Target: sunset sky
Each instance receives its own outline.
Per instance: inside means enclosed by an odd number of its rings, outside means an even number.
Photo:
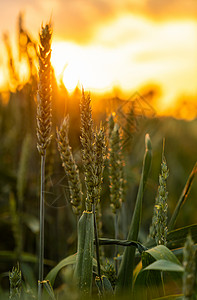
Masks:
[[[152,84],[160,87],[161,93],[160,110],[170,109],[175,99],[188,95],[192,97],[197,96],[197,0],[192,0],[112,0],[105,1],[97,0],[25,0],[8,0],[0,2],[1,17],[0,22],[0,33],[9,32],[12,37],[16,39],[17,26],[17,18],[20,11],[24,12],[25,26],[35,39],[37,39],[41,23],[45,23],[52,19],[53,27],[52,61],[57,77],[64,71],[63,76],[64,83],[71,92],[78,83],[91,91],[95,91],[99,93],[112,90],[114,86],[119,86],[128,96],[131,91],[137,91],[143,86]],[[3,60],[2,54],[0,54],[0,66]],[[0,68],[0,82],[3,73]],[[1,39],[0,47],[4,47]]]

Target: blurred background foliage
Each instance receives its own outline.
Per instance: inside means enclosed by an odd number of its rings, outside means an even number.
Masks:
[[[18,46],[19,60],[25,59],[28,63],[29,75],[25,82],[21,82],[13,58],[8,36],[4,36],[8,59],[8,68],[10,75],[10,85],[9,90],[0,92],[0,234],[1,238],[0,249],[0,288],[8,288],[8,272],[19,260],[24,276],[30,282],[36,282],[38,267],[37,261],[39,224],[39,189],[40,161],[36,145],[37,141],[36,136],[37,52],[37,46],[23,27],[23,23],[20,15]],[[116,97],[103,96],[103,100],[92,95],[93,116],[97,125],[101,119],[104,125],[106,118],[112,112],[122,128],[124,143],[124,152],[127,186],[125,197],[124,216],[123,220],[120,224],[120,237],[125,239],[132,214],[141,172],[144,149],[144,135],[149,132],[152,141],[153,153],[152,167],[145,194],[143,205],[142,225],[140,233],[141,242],[146,240],[151,221],[154,203],[156,197],[162,150],[162,139],[166,139],[165,154],[170,173],[167,186],[169,192],[168,201],[170,215],[177,202],[195,162],[197,145],[196,139],[197,119],[191,121],[179,120],[172,117],[159,117],[143,95],[136,93],[127,101]],[[53,140],[47,152],[46,179],[46,197],[45,244],[46,272],[64,257],[76,252],[76,218],[73,214],[70,205],[67,179],[61,164],[57,149],[55,133],[56,126],[59,126],[65,114],[70,113],[70,143],[82,177],[83,173],[80,152],[80,117],[79,104],[81,96],[81,92],[78,88],[70,95],[63,84],[58,85],[53,74]],[[109,204],[109,189],[108,172],[106,167],[104,174],[104,179],[101,197],[102,225],[102,236],[114,238],[113,216]],[[196,212],[197,186],[195,181],[186,204],[182,210],[176,224],[176,228],[196,223]],[[110,250],[106,249],[106,254],[111,256]]]

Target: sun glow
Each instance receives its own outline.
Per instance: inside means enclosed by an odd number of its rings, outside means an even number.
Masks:
[[[173,102],[178,97],[184,94],[196,95],[197,89],[197,61],[196,57],[197,43],[197,23],[194,21],[180,21],[157,23],[153,23],[149,19],[136,17],[130,15],[126,15],[121,17],[109,24],[102,27],[95,32],[95,38],[88,44],[84,45],[80,45],[69,42],[54,42],[52,46],[52,63],[54,67],[57,78],[62,77],[64,84],[69,91],[73,91],[77,85],[83,85],[85,89],[98,92],[102,92],[113,90],[114,86],[118,86],[127,93],[136,90],[150,82],[157,84],[161,87],[162,92],[162,102],[160,102],[160,111],[165,110],[173,106]]]
[[[109,50],[103,47],[91,45],[85,46],[80,46],[72,43],[64,42],[60,42],[52,44],[52,56],[51,60],[54,67],[57,78],[63,78],[63,81],[66,87],[69,91],[73,91],[77,85],[83,85],[85,89],[103,91],[107,89],[112,88],[113,84],[113,76],[110,75],[112,71],[113,75],[113,59]]]
[[[26,59],[23,59],[18,65],[18,74],[21,82],[26,82],[28,80],[30,71],[29,68],[28,64]]]
[[[3,90],[7,84],[7,80],[6,79],[8,78],[5,78],[5,73],[3,68],[0,68],[0,90]]]

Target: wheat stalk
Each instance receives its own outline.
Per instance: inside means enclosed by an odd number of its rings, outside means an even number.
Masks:
[[[84,90],[82,90],[82,97],[80,105],[81,111],[81,137],[82,151],[82,159],[84,168],[86,189],[87,189],[86,207],[88,211],[92,210],[94,218],[94,230],[96,250],[97,264],[99,281],[101,278],[100,262],[99,253],[99,243],[97,226],[96,217],[96,207],[100,199],[100,193],[103,174],[106,147],[105,142],[104,134],[104,130],[100,124],[100,129],[95,131],[93,127],[92,111],[91,106],[91,102],[90,95],[86,96],[84,93]]]
[[[45,184],[45,169],[46,151],[47,147],[50,143],[51,139],[51,129],[52,125],[51,118],[52,117],[51,112],[51,98],[52,100],[51,91],[51,65],[50,61],[51,55],[51,42],[52,30],[50,24],[42,28],[40,35],[39,60],[39,81],[38,86],[37,109],[37,136],[38,140],[37,145],[38,150],[41,156],[41,175],[40,198],[40,231],[39,254],[39,273],[38,298],[41,299],[42,293],[42,282],[44,278],[44,219],[45,217],[44,206],[45,194],[44,196]]]

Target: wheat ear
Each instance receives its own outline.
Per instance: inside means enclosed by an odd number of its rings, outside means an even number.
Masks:
[[[150,228],[150,237],[155,238],[157,245],[166,245],[167,231],[168,233],[167,222],[167,213],[168,207],[167,200],[168,196],[167,185],[166,186],[168,175],[169,177],[169,172],[164,154],[164,145],[165,141],[164,139],[163,144],[162,162],[161,165],[161,172],[159,176],[159,183],[157,196],[155,202],[154,211],[152,220],[152,224]]]
[[[64,119],[61,126],[59,130],[57,128],[57,136],[58,148],[62,162],[62,165],[68,178],[69,187],[70,193],[71,203],[74,213],[77,215],[81,214],[82,210],[82,189],[80,180],[79,175],[79,171],[77,166],[73,157],[71,148],[69,144],[68,134],[69,126],[69,116],[67,115]]]

